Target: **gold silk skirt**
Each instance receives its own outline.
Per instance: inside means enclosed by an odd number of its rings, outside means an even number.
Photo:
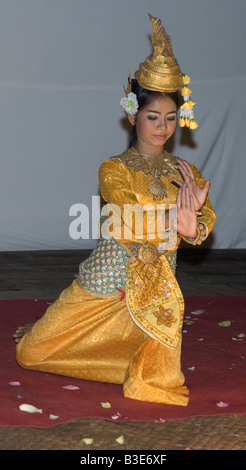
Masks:
[[[175,349],[168,348],[156,340],[150,337],[135,324],[128,311],[125,300],[120,293],[113,296],[100,297],[88,292],[75,280],[47,310],[43,316],[21,340],[17,345],[17,361],[22,368],[95,381],[122,384],[124,396],[137,400],[185,406],[188,404],[188,391],[184,383],[184,377],[181,371],[181,340]]]

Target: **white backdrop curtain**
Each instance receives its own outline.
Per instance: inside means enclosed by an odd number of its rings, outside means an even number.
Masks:
[[[199,127],[191,135],[178,129],[171,149],[173,153],[195,164],[211,182],[210,199],[217,215],[217,222],[209,243],[212,248],[246,248],[246,211],[245,196],[246,174],[245,136],[246,82],[246,0],[241,0],[142,0],[0,0],[0,156],[1,160],[0,183],[0,251],[58,249],[79,249],[95,247],[95,240],[91,238],[75,240],[69,236],[69,227],[73,219],[68,213],[73,204],[85,204],[91,214],[91,198],[98,195],[98,168],[103,160],[126,149],[129,135],[119,103],[130,68],[132,75],[151,50],[151,26],[147,13],[160,17],[172,39],[174,51],[183,72],[191,76],[192,99],[196,102],[195,111]]]

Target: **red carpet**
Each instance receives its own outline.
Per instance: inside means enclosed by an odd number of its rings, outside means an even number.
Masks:
[[[15,358],[15,345],[12,335],[18,326],[37,320],[47,308],[48,300],[0,300],[0,325],[2,338],[0,348],[0,395],[1,403],[0,426],[19,426],[50,427],[73,420],[84,418],[95,418],[109,420],[150,421],[161,421],[175,419],[181,419],[198,416],[211,416],[223,414],[246,414],[246,331],[245,327],[246,297],[190,297],[185,299],[186,309],[183,338],[182,369],[186,378],[186,384],[190,391],[190,401],[188,407],[182,407],[139,402],[124,398],[122,394],[122,387],[118,385],[92,382],[24,370],[17,365]],[[21,404],[28,404],[40,409],[43,413],[31,413],[20,410]]]

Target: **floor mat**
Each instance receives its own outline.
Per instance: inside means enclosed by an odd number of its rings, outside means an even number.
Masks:
[[[15,359],[15,345],[12,335],[19,325],[36,321],[45,311],[53,300],[0,300],[0,325],[2,338],[0,348],[0,396],[1,402],[0,425],[13,427],[26,426],[45,428],[83,418],[95,418],[113,421],[162,421],[200,416],[213,416],[225,414],[246,414],[246,332],[245,327],[246,297],[185,297],[186,308],[183,329],[182,367],[190,393],[190,400],[188,407],[147,403],[124,398],[121,385],[93,382],[26,370],[19,367]]]

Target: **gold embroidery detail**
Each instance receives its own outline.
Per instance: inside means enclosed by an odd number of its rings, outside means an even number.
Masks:
[[[158,299],[162,298],[164,302],[169,302],[171,294],[172,296],[173,287],[170,279],[167,278],[165,273],[163,270],[163,266],[159,258],[155,263],[139,263],[138,259],[132,263],[132,267],[134,271],[131,282],[134,282],[134,304],[136,308],[140,309],[145,308],[146,305],[150,305]],[[128,281],[130,278],[128,276]]]
[[[141,154],[133,147],[127,151],[120,155],[112,157],[110,159],[116,159],[124,163],[127,168],[132,169],[136,172],[142,172],[146,176],[152,176],[153,179],[148,183],[148,191],[152,196],[154,201],[158,202],[164,199],[168,195],[166,186],[161,177],[165,178],[169,175],[175,176],[177,178],[181,181],[181,177],[178,166],[178,158],[170,154],[166,151],[161,155],[156,156],[154,155],[147,155]]]
[[[157,324],[159,325],[163,324],[168,327],[171,327],[173,323],[177,321],[177,318],[173,316],[173,309],[169,308],[167,308],[167,309],[162,306],[160,306],[159,309],[160,310],[153,313],[154,315],[157,319]]]
[[[116,159],[124,163],[127,167],[132,169],[137,172],[142,171],[146,176],[150,175],[156,178],[163,176],[167,176],[168,174],[175,175],[179,175],[177,163],[178,158],[170,154],[166,151],[164,151],[163,155],[157,156],[152,156],[142,155],[132,148],[122,154],[117,156],[111,157],[111,159]]]
[[[130,313],[133,319],[140,328],[148,334],[167,346],[171,348],[176,348],[182,332],[182,324],[184,309],[184,302],[182,294],[171,268],[165,256],[162,254],[154,264],[146,264],[142,263],[137,259],[133,259],[128,267],[126,288],[127,304]],[[157,324],[157,317],[159,313],[160,320],[164,319],[171,326],[166,326],[166,324]],[[162,313],[164,313],[160,307],[165,307],[167,315],[163,316]]]
[[[159,256],[158,250],[155,246],[148,242],[140,246],[138,253],[138,259],[144,263],[145,264],[152,264],[157,261],[157,260]]]
[[[158,178],[151,180],[148,185],[148,189],[154,200],[162,199],[167,196],[167,190],[165,184]]]

